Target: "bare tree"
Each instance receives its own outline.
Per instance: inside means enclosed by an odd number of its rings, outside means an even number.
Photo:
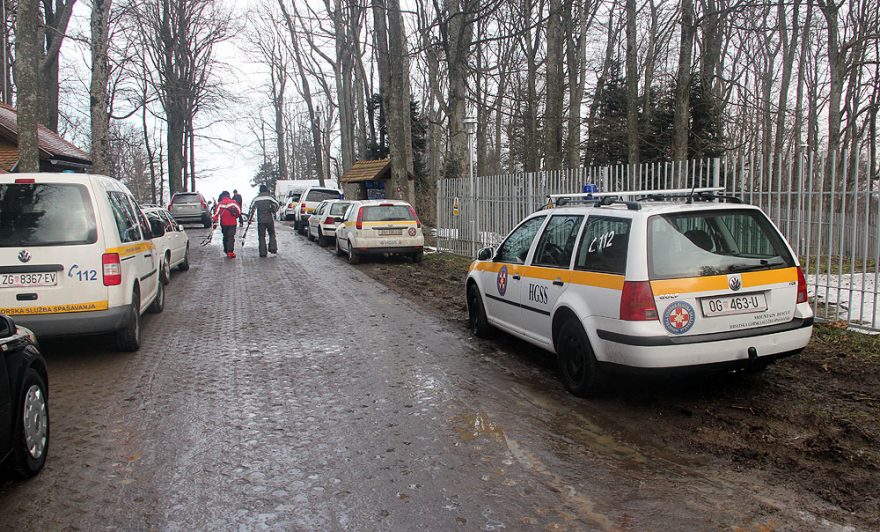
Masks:
[[[40,119],[43,125],[53,131],[58,131],[59,111],[59,75],[60,71],[59,58],[61,48],[66,36],[68,26],[76,0],[41,0],[43,11],[43,32],[44,46],[39,70],[42,89]]]
[[[108,73],[109,23],[112,0],[93,0],[90,23],[91,35],[90,45],[91,55],[90,112],[91,126],[91,146],[92,172],[99,174],[109,174],[109,139],[110,119],[108,91]]]
[[[16,27],[15,50],[16,54],[15,69],[19,163],[17,167],[19,172],[39,172],[38,122],[39,104],[39,77],[38,73],[40,54],[38,38],[38,14],[36,0],[18,0],[16,11],[17,23]]]

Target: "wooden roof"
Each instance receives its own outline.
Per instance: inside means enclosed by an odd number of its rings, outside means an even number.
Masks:
[[[344,183],[351,183],[375,180],[380,179],[388,179],[390,172],[390,159],[383,159],[379,160],[361,160],[356,162],[341,176],[340,181]]]
[[[38,142],[41,159],[54,159],[58,158],[81,164],[91,165],[90,155],[61,137],[44,126],[38,125]],[[7,171],[18,161],[18,143],[17,114],[15,109],[9,105],[0,103],[0,139],[5,140],[0,147],[0,168]],[[8,163],[12,153],[9,148],[14,149],[15,159]]]

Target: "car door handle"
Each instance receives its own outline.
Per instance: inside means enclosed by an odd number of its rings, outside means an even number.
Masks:
[[[153,256],[152,253],[147,254],[143,255],[147,258],[149,258]]]
[[[555,279],[552,284],[556,286],[564,286],[564,282],[560,279]]]
[[[513,274],[513,276],[512,276],[514,280],[520,280],[521,278],[520,274]]]

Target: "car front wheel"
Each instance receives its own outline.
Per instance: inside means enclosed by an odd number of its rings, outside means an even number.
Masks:
[[[49,411],[47,390],[44,378],[33,368],[29,368],[26,373],[18,402],[19,407],[13,435],[13,445],[10,468],[14,475],[21,479],[29,478],[37,474],[44,466],[48,452],[49,440]]]
[[[496,329],[489,324],[482,301],[482,299],[477,288],[476,284],[471,284],[468,288],[467,293],[468,315],[470,328],[473,335],[482,338],[489,338],[495,335]]]
[[[604,390],[607,378],[597,362],[590,344],[588,337],[581,324],[575,317],[569,317],[561,326],[555,342],[561,379],[567,390],[574,395],[581,397],[593,397],[600,394]]]

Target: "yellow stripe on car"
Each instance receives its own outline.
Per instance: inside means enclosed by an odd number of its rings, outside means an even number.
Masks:
[[[654,296],[698,292],[721,291],[729,290],[728,275],[717,275],[704,277],[661,280],[652,281],[651,285]],[[743,288],[748,288],[797,281],[797,268],[786,268],[785,269],[767,270],[742,273]]]
[[[142,252],[151,250],[155,248],[155,245],[151,242],[143,242],[139,243],[106,249],[104,253],[115,253],[119,254],[121,258],[137,254]]]
[[[470,270],[484,271],[497,273],[503,266],[507,266],[510,275],[517,273],[525,277],[550,281],[559,280],[573,284],[618,290],[622,290],[624,282],[624,276],[620,275],[564,269],[530,266],[516,265],[505,263],[475,261],[470,265]]]
[[[108,301],[101,301],[45,306],[37,306],[14,308],[0,308],[0,313],[13,316],[18,315],[39,315],[65,313],[88,312],[106,310],[110,307]]]

